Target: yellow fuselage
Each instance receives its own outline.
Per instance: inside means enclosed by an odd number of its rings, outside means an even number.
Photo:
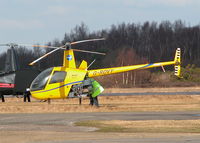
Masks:
[[[133,70],[137,70],[150,68],[157,67],[161,67],[169,65],[175,65],[175,71],[176,69],[175,75],[180,76],[180,49],[177,49],[176,52],[175,57],[173,61],[162,62],[147,64],[135,65],[119,67],[109,68],[102,69],[88,70],[87,63],[86,61],[82,61],[81,65],[77,69],[76,66],[75,61],[74,54],[72,49],[68,50],[64,51],[63,65],[62,67],[58,67],[50,68],[40,73],[32,83],[30,90],[31,94],[34,98],[41,99],[63,99],[67,97],[68,96],[72,86],[77,84],[81,84],[87,76],[88,78],[92,77],[108,75],[113,74],[130,71]]]
[[[72,85],[79,84],[84,80],[86,73],[86,71],[81,69],[73,69],[61,67],[54,67],[49,77],[48,78],[47,82],[45,86],[42,90],[32,91],[31,90],[31,94],[34,98],[39,99],[55,99],[66,98],[68,95],[70,91]],[[64,71],[66,72],[66,76],[63,82],[51,83],[52,77],[56,71]]]

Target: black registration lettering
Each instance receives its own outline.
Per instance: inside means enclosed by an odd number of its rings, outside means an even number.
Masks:
[[[95,76],[98,75],[103,75],[112,74],[113,70],[111,69],[107,70],[94,71],[93,75]]]

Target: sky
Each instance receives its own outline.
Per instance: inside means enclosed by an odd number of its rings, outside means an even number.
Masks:
[[[86,24],[91,32],[96,31],[103,29],[109,29],[112,24],[119,24],[123,22],[128,23],[142,23],[146,21],[154,21],[159,23],[164,20],[168,20],[172,22],[176,20],[183,20],[187,24],[192,26],[200,24],[200,0],[0,0],[0,44],[9,43],[43,44],[50,42],[56,39],[61,40],[63,39],[65,33],[69,33],[76,25],[80,25],[82,22]]]

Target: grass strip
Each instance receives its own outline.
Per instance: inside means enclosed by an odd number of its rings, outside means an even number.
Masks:
[[[119,132],[124,133],[122,132],[135,133],[200,133],[200,120],[156,120],[136,121],[125,121],[121,120],[103,121],[95,120],[92,120],[88,121],[84,121],[76,122],[75,125],[78,126],[93,127],[97,128],[96,132]]]

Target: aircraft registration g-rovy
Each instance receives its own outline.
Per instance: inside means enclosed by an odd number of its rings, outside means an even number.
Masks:
[[[79,98],[84,97],[89,94],[89,87],[91,87],[91,82],[87,82],[93,77],[109,75],[124,72],[135,70],[139,70],[157,67],[161,67],[170,65],[174,65],[175,69],[175,75],[180,77],[181,52],[180,48],[177,48],[174,60],[170,61],[154,63],[147,64],[143,64],[127,66],[107,68],[101,69],[97,69],[89,70],[87,62],[83,60],[78,68],[76,66],[74,54],[74,51],[83,52],[87,52],[95,54],[100,54],[104,55],[104,53],[94,52],[76,49],[71,48],[73,45],[85,42],[93,41],[106,40],[102,38],[100,39],[95,39],[79,41],[70,43],[66,43],[65,45],[60,47],[44,46],[39,47],[51,48],[55,48],[54,50],[48,53],[36,60],[29,64],[32,65],[43,58],[54,52],[58,50],[64,50],[63,59],[63,65],[59,67],[52,67],[45,70],[38,75],[33,81],[30,87],[30,90],[32,97],[42,100],[61,99],[79,97]],[[38,45],[33,45],[33,47],[38,47]]]

